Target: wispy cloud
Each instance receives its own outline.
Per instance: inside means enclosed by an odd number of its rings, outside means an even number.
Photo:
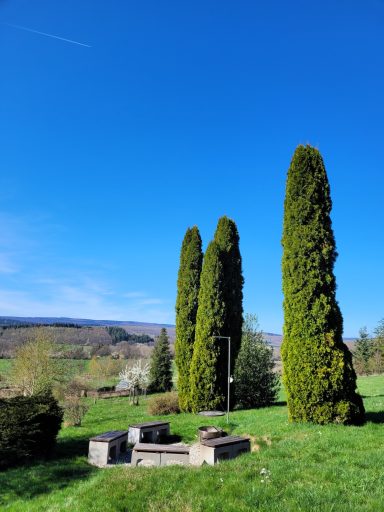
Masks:
[[[11,274],[16,273],[19,271],[19,267],[15,264],[11,255],[3,253],[0,253],[0,274]]]
[[[0,211],[0,314],[11,316],[64,316],[69,317],[167,323],[174,323],[174,311],[166,297],[156,296],[143,289],[122,289],[120,274],[105,266],[105,261],[84,260],[84,255],[75,254],[68,259],[57,240],[52,235],[57,233],[57,229],[52,229],[49,224],[49,218],[33,215],[29,218],[13,216]]]
[[[85,47],[91,48],[92,46],[87,44],[66,38],[53,34],[47,33],[40,31],[27,27],[9,23],[3,22],[2,23],[2,24],[16,29],[25,31],[40,35],[59,40],[69,43]]]
[[[129,299],[133,299],[145,297],[146,295],[144,292],[140,291],[134,291],[130,292],[127,292],[122,294],[122,297]]]

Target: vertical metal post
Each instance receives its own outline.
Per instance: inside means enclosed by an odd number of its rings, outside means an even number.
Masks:
[[[228,337],[228,387],[227,394],[228,392],[227,405],[227,424],[229,424],[229,419],[230,399],[230,365],[231,345],[231,339],[232,338]]]
[[[228,373],[227,394],[227,424],[229,423],[229,419],[230,401],[230,391],[231,377],[230,373],[231,369],[230,364],[231,366],[231,338],[226,336],[213,336],[213,338],[218,339],[227,339],[228,341]]]

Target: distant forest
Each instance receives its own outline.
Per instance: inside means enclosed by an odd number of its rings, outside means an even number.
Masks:
[[[55,343],[61,346],[60,351],[61,354],[66,353],[65,357],[76,358],[85,358],[102,347],[105,347],[104,352],[110,353],[109,347],[116,347],[112,350],[120,352],[119,345],[121,343],[121,350],[128,351],[123,346],[140,344],[147,347],[154,344],[154,338],[146,334],[129,333],[121,327],[113,326],[108,327],[94,326],[86,326],[68,322],[42,323],[34,323],[8,320],[0,323],[0,358],[10,358],[14,357],[16,349],[31,338],[33,329],[44,327],[50,332],[50,335]]]

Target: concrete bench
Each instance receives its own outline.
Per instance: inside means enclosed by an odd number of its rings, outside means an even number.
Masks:
[[[205,462],[211,465],[224,460],[232,459],[243,453],[250,452],[250,439],[237,436],[228,436],[214,439],[203,440],[200,444],[200,463],[202,464]]]
[[[168,436],[169,436],[170,432],[170,426],[169,422],[159,421],[153,421],[149,422],[146,422],[129,426],[128,439],[129,444],[143,443],[157,443]]]
[[[89,445],[88,462],[97,466],[103,466],[115,461],[123,454],[127,451],[128,431],[110,431],[90,439]]]
[[[189,464],[189,457],[190,447],[177,445],[169,445],[146,443],[138,443],[133,447],[131,465],[136,466],[141,463],[156,466],[165,466],[173,464],[178,464],[182,465]]]

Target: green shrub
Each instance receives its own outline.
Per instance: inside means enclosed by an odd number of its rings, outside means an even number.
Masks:
[[[61,424],[63,416],[63,411],[51,394],[26,397],[18,397],[0,400],[0,469],[25,461],[48,456],[52,453]]]
[[[83,418],[89,408],[85,403],[84,400],[75,394],[67,395],[64,402],[65,424],[67,426],[80,426]]]
[[[178,394],[175,392],[168,392],[161,395],[154,397],[149,400],[148,406],[148,410],[149,414],[154,415],[159,415],[176,414],[180,412]]]

